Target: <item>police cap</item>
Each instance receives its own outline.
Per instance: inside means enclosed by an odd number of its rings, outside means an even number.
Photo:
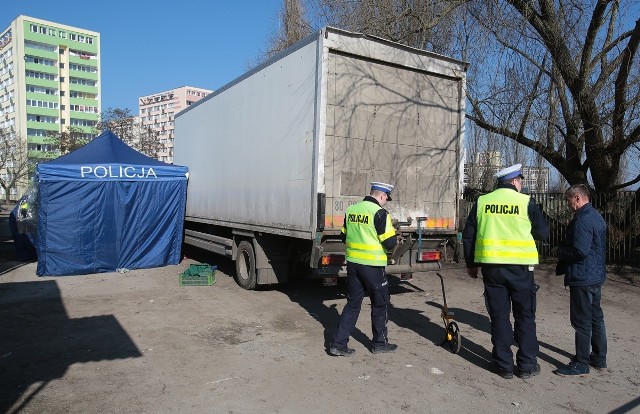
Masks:
[[[388,200],[390,201],[392,200],[391,195],[392,190],[393,191],[394,187],[395,186],[390,184],[379,182],[371,182],[371,190],[377,190],[386,193],[387,195]]]
[[[518,163],[503,169],[497,172],[494,176],[500,181],[508,181],[518,177],[524,179],[524,176],[522,174],[522,164]]]

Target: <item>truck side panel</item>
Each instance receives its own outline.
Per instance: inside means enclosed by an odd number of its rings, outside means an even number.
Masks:
[[[186,218],[239,228],[259,230],[310,239],[316,224],[316,194],[313,180],[314,166],[314,136],[317,71],[317,42],[312,42],[240,80],[236,84],[210,96],[202,103],[176,117],[175,163],[190,166]]]

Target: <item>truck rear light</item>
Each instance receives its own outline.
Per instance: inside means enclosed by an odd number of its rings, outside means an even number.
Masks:
[[[331,255],[322,256],[321,260],[321,264],[324,266],[331,265],[337,265],[341,266],[344,265],[345,261],[345,256],[343,255],[335,255],[331,254]]]
[[[440,251],[422,251],[419,256],[418,260],[421,261],[438,261],[441,259],[441,255]]]

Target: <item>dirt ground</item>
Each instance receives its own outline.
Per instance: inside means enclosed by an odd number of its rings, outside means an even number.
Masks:
[[[535,271],[539,289],[537,313],[541,374],[528,380],[505,380],[486,370],[491,348],[488,318],[484,306],[481,281],[469,279],[461,268],[444,270],[447,301],[462,332],[462,351],[455,355],[439,345],[445,330],[440,314],[443,300],[439,279],[432,273],[417,274],[410,283],[393,279],[389,329],[390,339],[399,345],[398,353],[375,355],[369,352],[371,332],[367,299],[350,345],[357,350],[354,357],[332,357],[325,351],[345,301],[344,286],[322,287],[321,283],[309,281],[257,291],[245,291],[234,284],[232,262],[209,257],[219,267],[214,286],[180,287],[177,276],[191,264],[208,260],[203,256],[186,259],[179,265],[129,272],[60,277],[36,277],[36,264],[10,261],[5,218],[0,217],[0,251],[0,329],[0,413],[304,413],[609,413],[640,412],[640,289],[636,273],[611,273],[602,293],[609,341],[609,369],[580,378],[562,378],[551,371],[569,360],[573,351],[573,332],[568,319],[568,292],[548,265]]]

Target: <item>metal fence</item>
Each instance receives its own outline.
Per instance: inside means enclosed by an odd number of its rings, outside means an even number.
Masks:
[[[591,203],[603,215],[608,227],[606,260],[610,264],[640,266],[640,203],[635,192],[627,191],[613,194],[597,194],[591,198]],[[566,229],[574,214],[569,210],[563,193],[531,193],[530,195],[534,198],[546,217],[550,225],[550,237],[548,243],[538,243],[538,251],[542,257],[549,257],[550,249],[563,241],[566,235]],[[479,195],[465,195],[461,208],[463,220],[465,220],[473,204]]]

